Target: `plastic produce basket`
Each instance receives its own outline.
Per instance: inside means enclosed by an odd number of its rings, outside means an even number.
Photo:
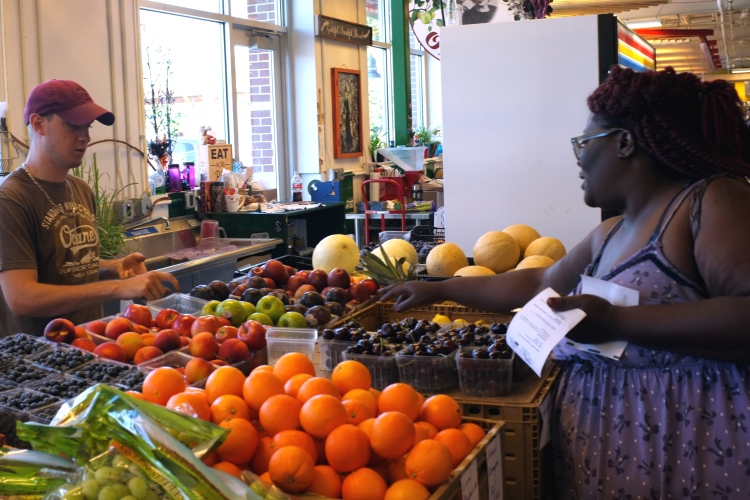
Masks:
[[[18,439],[16,432],[16,424],[18,421],[25,422],[29,420],[29,412],[60,402],[61,399],[26,388],[19,388],[0,393],[0,433],[4,436],[6,444],[15,447],[22,447],[29,448],[28,444]],[[22,401],[20,398],[26,398]]]
[[[511,359],[478,359],[467,357],[462,357],[459,353],[471,353],[476,347],[461,347],[456,358],[456,364],[460,388],[463,393],[474,396],[487,397],[498,397],[510,393],[515,353]]]
[[[343,352],[343,360],[355,360],[366,366],[370,372],[372,379],[371,387],[380,390],[394,383],[400,382],[399,371],[395,356],[379,356],[367,354],[359,354]]]
[[[320,362],[321,368],[325,371],[331,372],[340,362],[344,360],[344,352],[348,347],[356,345],[356,341],[328,340],[321,337],[318,340],[318,346],[320,353]]]
[[[25,357],[41,351],[51,348],[52,343],[43,339],[22,333],[17,334],[0,339],[0,352],[16,357]]]
[[[274,364],[282,355],[292,352],[301,352],[313,361],[315,346],[317,338],[317,330],[313,329],[289,328],[285,328],[269,327],[266,332],[266,337],[268,353],[268,364]]]
[[[455,363],[456,351],[446,356],[413,356],[405,349],[397,352],[395,356],[401,382],[409,384],[419,392],[441,392],[450,390],[458,385],[458,378]]]
[[[171,294],[169,296],[149,302],[148,305],[150,308],[159,310],[166,309],[173,309],[177,311],[181,314],[195,314],[199,312],[208,301],[199,299],[186,294]]]
[[[62,377],[53,379],[39,381],[31,385],[30,388],[38,392],[44,393],[58,398],[69,399],[77,396],[93,385],[88,381],[64,374]]]
[[[51,349],[39,352],[28,358],[28,361],[38,366],[58,372],[67,372],[97,358],[93,353],[63,344],[61,344]]]
[[[110,360],[102,359],[97,359],[68,372],[68,374],[88,381],[93,384],[100,383],[115,383],[124,374],[138,370],[131,365]]]
[[[11,385],[14,387],[23,386],[27,386],[39,380],[47,379],[49,377],[56,377],[62,374],[54,372],[51,369],[35,365],[29,362],[19,360],[18,362],[4,366],[0,371],[0,380],[3,385]]]

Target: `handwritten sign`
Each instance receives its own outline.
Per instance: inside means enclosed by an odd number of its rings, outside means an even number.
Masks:
[[[217,144],[208,146],[208,162],[210,181],[217,181],[221,179],[223,170],[232,171],[233,162],[232,145],[228,144]]]
[[[501,446],[500,435],[498,432],[486,446],[486,456],[489,498],[498,500],[502,500],[503,496],[503,483],[502,460],[502,453]]]
[[[461,488],[462,500],[479,500],[479,492],[477,464],[474,459],[464,471],[460,478]]]
[[[318,15],[317,32],[316,34],[324,38],[362,45],[372,46],[372,28],[366,25],[357,24],[326,16]]]

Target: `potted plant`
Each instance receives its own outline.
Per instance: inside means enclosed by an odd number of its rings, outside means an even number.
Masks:
[[[386,143],[382,140],[383,132],[381,132],[376,128],[370,132],[369,149],[372,163],[377,161],[377,151],[378,149],[386,147]]]
[[[428,148],[426,157],[434,157],[438,146],[440,143],[440,131],[439,127],[431,128],[422,124],[417,127],[414,132],[414,140],[416,145],[423,146]]]
[[[179,114],[172,109],[175,101],[174,90],[170,88],[171,66],[172,62],[168,53],[164,54],[163,49],[157,48],[156,53],[159,58],[152,62],[151,51],[147,48],[145,52],[145,67],[148,77],[148,85],[149,89],[146,101],[147,105],[146,111],[147,121],[152,130],[153,136],[147,143],[149,153],[161,163],[163,169],[166,169],[177,141],[179,121]]]

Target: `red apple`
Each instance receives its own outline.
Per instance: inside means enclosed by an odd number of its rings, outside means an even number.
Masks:
[[[306,279],[297,275],[290,276],[286,284],[287,294],[293,295],[299,287],[307,283]]]
[[[255,351],[263,349],[266,347],[266,327],[260,323],[254,320],[244,322],[239,328],[238,333],[238,339],[244,342],[251,351]]]
[[[168,329],[172,328],[172,325],[175,320],[180,314],[179,312],[173,309],[163,309],[157,313],[155,320],[156,320],[156,326],[161,329]]]
[[[94,334],[104,336],[107,324],[107,322],[100,320],[96,320],[90,322],[86,324],[85,329]]]
[[[273,279],[269,278],[264,278],[266,285],[267,288],[273,289],[277,288],[276,282]]]
[[[221,326],[216,332],[214,336],[215,339],[218,344],[222,344],[226,341],[232,339],[237,339],[238,335],[238,328],[231,326]]]
[[[308,283],[314,286],[318,292],[323,290],[328,284],[328,277],[327,273],[323,270],[319,269],[314,269],[316,270],[311,271],[307,278]]]
[[[347,293],[349,300],[357,300],[361,303],[367,301],[370,297],[370,292],[367,286],[360,283],[352,283],[347,291]]]
[[[163,355],[163,352],[159,348],[152,346],[144,346],[137,351],[132,362],[136,365]]]
[[[317,291],[315,287],[314,286],[310,284],[305,284],[307,285],[302,285],[295,291],[294,296],[295,299],[300,299],[306,292],[313,291]]]
[[[195,384],[195,383],[205,379],[216,369],[216,365],[201,358],[193,358],[185,365],[185,376],[187,384]]]
[[[307,281],[310,273],[312,271],[306,270],[300,270],[302,271],[298,271],[295,275],[303,278]]]
[[[371,278],[367,278],[362,281],[359,283],[366,286],[370,292],[371,295],[375,295],[380,287],[378,283],[376,281]]]
[[[208,332],[213,334],[222,326],[220,320],[215,316],[200,316],[192,323],[191,328],[191,336],[193,337],[200,333],[204,332]]]
[[[45,328],[44,333],[45,339],[55,342],[62,343],[69,343],[75,339],[75,325],[70,321],[63,318],[56,318],[49,322]]]
[[[229,319],[222,316],[218,317],[217,318],[219,322],[220,326],[232,326],[231,323],[231,321]]]
[[[248,277],[256,276],[263,277],[263,268],[262,266],[259,266],[252,268],[248,274]]]
[[[278,286],[283,286],[287,281],[289,277],[288,271],[285,265],[279,261],[274,259],[270,259],[263,265],[263,277],[272,279]]]
[[[247,359],[250,357],[250,353],[246,344],[242,341],[238,339],[228,339],[219,347],[218,356],[231,364],[238,363]]]
[[[331,270],[327,277],[328,286],[335,287],[339,287],[345,289],[349,288],[350,282],[350,275],[345,269],[338,267]]]
[[[181,343],[181,347],[185,347],[189,345],[191,338],[191,337],[181,335],[180,337]]]
[[[216,354],[218,353],[219,347],[214,338],[213,334],[206,332],[202,332],[193,337],[190,341],[189,346],[189,351],[191,355],[200,358],[202,358],[209,361],[216,358]]]
[[[231,290],[230,294],[227,296],[232,298],[239,297],[244,293],[244,291],[248,289],[248,286],[244,284],[239,284]]]
[[[131,321],[131,322],[146,326],[150,326],[152,318],[151,310],[147,306],[138,304],[129,304],[123,312],[123,316]]]
[[[81,338],[77,338],[72,341],[71,346],[88,351],[93,353],[96,348],[96,344],[92,340]]]
[[[153,346],[156,347],[165,353],[182,347],[182,343],[180,335],[174,329],[166,329],[159,332],[155,337]]]
[[[285,267],[286,267],[289,278],[290,277],[297,273],[297,269],[296,269],[291,266],[286,265]]]
[[[188,314],[180,314],[174,321],[171,328],[178,332],[179,335],[189,337],[191,336],[191,327],[196,318],[195,316]]]
[[[115,361],[126,362],[126,357],[124,352],[122,348],[114,342],[106,342],[101,344],[94,349],[94,354],[102,358],[110,359]]]
[[[115,340],[122,334],[126,332],[133,331],[133,326],[132,322],[128,319],[123,317],[116,317],[108,322],[105,331],[105,336],[113,340]]]

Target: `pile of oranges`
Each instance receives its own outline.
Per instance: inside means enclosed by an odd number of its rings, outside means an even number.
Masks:
[[[486,433],[475,423],[463,423],[459,404],[448,395],[436,395],[426,400],[410,386],[402,383],[392,384],[380,392],[371,388],[371,374],[363,364],[349,359],[336,366],[330,379],[317,376],[312,362],[302,353],[289,353],[280,358],[274,366],[262,365],[245,377],[239,369],[229,366],[218,367],[208,378],[204,390],[186,386],[183,376],[174,368],[164,367],[152,371],[145,379],[142,393],[129,394],[214,423],[229,430],[228,436],[216,451],[203,459],[207,465],[239,477],[243,470],[249,470],[287,493],[313,493],[331,498],[366,500],[429,499],[430,492],[446,481],[451,473],[483,438]]]

